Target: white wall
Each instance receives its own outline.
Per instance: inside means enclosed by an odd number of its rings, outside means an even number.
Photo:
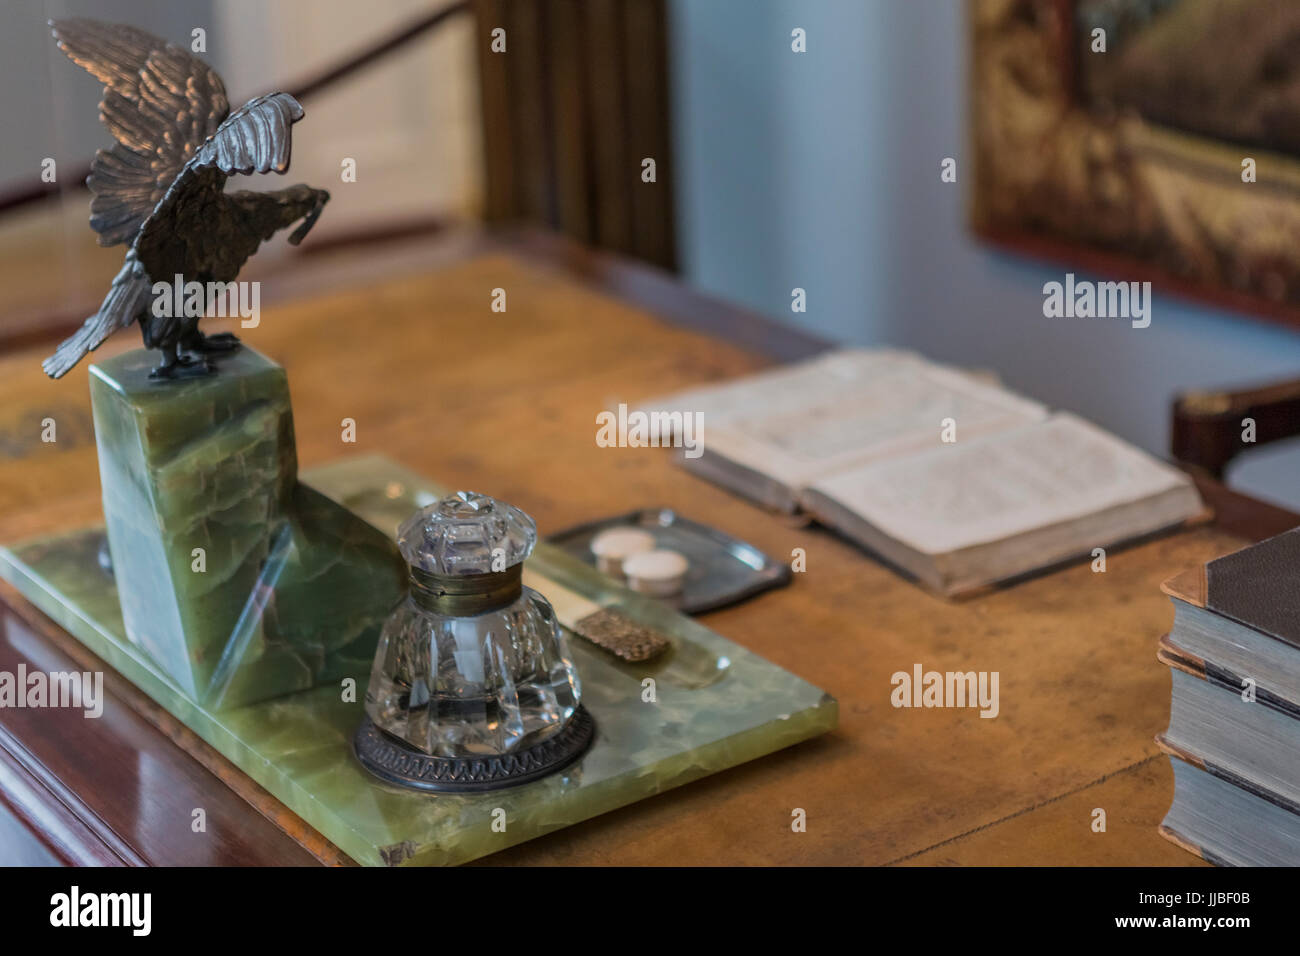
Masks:
[[[1183,301],[1156,296],[1150,329],[1134,330],[1125,323],[1043,318],[1042,285],[1066,271],[1056,266],[1000,254],[973,240],[965,221],[966,65],[965,8],[956,0],[671,0],[679,242],[688,279],[709,291],[845,342],[907,346],[942,361],[997,369],[1011,387],[1061,408],[1073,410],[1156,453],[1168,454],[1168,402],[1178,389],[1254,383],[1274,377],[1300,377],[1300,334]],[[1300,449],[1255,451],[1230,476],[1235,487],[1300,508]],[[941,184],[938,163],[947,155],[959,159],[959,184]],[[790,289],[807,289],[808,314],[790,314]],[[807,30],[808,53],[791,53],[790,30]]]
[[[305,104],[307,115],[295,128],[294,162],[287,181],[303,181],[331,190],[331,205],[320,226],[322,234],[371,222],[433,214],[469,217],[481,210],[481,137],[472,19],[461,15]],[[224,76],[233,103],[313,76],[439,7],[438,0],[382,0],[376,4],[344,0],[213,0],[215,26],[211,57]],[[340,173],[343,157],[357,160],[357,182],[343,184]],[[277,189],[287,183],[273,180],[267,186]]]

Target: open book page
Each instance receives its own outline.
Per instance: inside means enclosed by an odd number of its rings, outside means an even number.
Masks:
[[[940,555],[1078,519],[1183,488],[1187,495],[1171,505],[1179,512],[1173,520],[1190,517],[1200,510],[1199,498],[1186,475],[1071,414],[1059,413],[1044,421],[976,439],[958,433],[959,441],[905,458],[878,462],[816,482],[810,491],[833,501],[880,532],[924,554]],[[1156,527],[1131,529],[1134,535],[1173,523],[1167,515],[1154,515]]]
[[[872,380],[891,368],[920,366],[929,364],[913,353],[887,349],[855,349],[833,350],[802,362],[777,367],[719,384],[701,386],[642,403],[641,409],[702,414],[707,427],[716,427],[734,419],[760,416],[769,410],[785,410],[832,401],[849,386]]]
[[[950,369],[909,359],[878,364],[869,376],[790,397],[787,405],[765,399],[746,410],[732,409],[721,422],[712,421],[706,411],[702,428],[704,457],[719,457],[757,472],[795,491],[821,478],[877,460],[915,453],[940,446],[946,419],[955,423],[964,439],[1015,427],[1047,417],[1043,406]]]

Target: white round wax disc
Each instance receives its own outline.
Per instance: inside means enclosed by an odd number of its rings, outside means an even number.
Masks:
[[[624,572],[625,559],[631,555],[652,550],[655,546],[655,538],[650,532],[642,529],[626,527],[605,529],[592,539],[590,547],[597,560],[597,565],[602,572],[615,576],[621,576]]]
[[[632,589],[640,592],[661,596],[676,594],[681,590],[689,562],[681,553],[666,549],[655,549],[634,554],[624,560],[623,569]]]

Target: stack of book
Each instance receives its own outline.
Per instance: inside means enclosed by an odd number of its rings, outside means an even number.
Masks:
[[[802,363],[644,403],[642,411],[699,423],[700,453],[679,458],[685,467],[773,510],[804,513],[855,541],[932,588],[947,595],[962,594],[1096,552],[1197,517],[1205,510],[1192,482],[1184,474],[1076,416],[1052,410],[978,376],[896,350],[841,349]]]
[[[1173,670],[1170,726],[1156,741],[1170,757],[1175,777],[1175,799],[1160,828],[1162,835],[1210,862],[1222,865],[1300,865],[1300,527],[1173,578],[1162,586],[1175,604],[1174,628],[1160,643],[1158,658]]]

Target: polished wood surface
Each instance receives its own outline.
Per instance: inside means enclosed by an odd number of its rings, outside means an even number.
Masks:
[[[1204,483],[1218,521],[1110,552],[1104,575],[1077,564],[960,602],[937,599],[826,530],[772,516],[674,466],[666,450],[600,448],[594,441],[597,412],[690,385],[727,378],[821,348],[815,339],[690,293],[666,274],[531,232],[494,240],[468,235],[303,257],[265,285],[262,324],[245,338],[289,370],[300,459],[306,466],[353,454],[382,453],[446,483],[503,496],[534,514],[543,533],[637,507],[667,505],[782,556],[803,547],[809,566],[790,586],[702,618],[707,625],[834,694],[840,700],[840,729],[826,736],[495,855],[483,863],[719,864],[1052,863],[1185,864],[1197,861],[1155,833],[1171,799],[1172,777],[1152,738],[1168,723],[1169,676],[1155,660],[1155,644],[1173,617],[1159,583],[1173,573],[1300,522],[1300,517]],[[64,859],[75,862],[340,862],[323,840],[172,721],[119,682],[99,722],[60,712],[0,711],[0,794]],[[53,384],[39,370],[44,345],[0,357],[0,542],[86,524],[99,518],[98,488],[84,367]],[[986,720],[972,710],[892,708],[890,675],[916,663],[933,670],[998,670],[1001,712]],[[0,670],[15,667],[20,655],[56,670],[80,648],[8,591]],[[195,806],[208,807],[208,840],[185,837]],[[41,421],[57,420],[59,441],[41,442]],[[356,420],[356,444],[342,442],[341,419]],[[1092,812],[1107,810],[1107,832],[1091,832]],[[496,288],[507,290],[507,312],[489,309]],[[790,829],[796,808],[807,813],[807,833]],[[105,350],[137,347],[125,333]],[[45,820],[40,809],[58,805],[62,819]]]
[[[0,583],[0,672],[103,672],[105,708],[98,718],[86,718],[79,709],[9,709],[0,713],[0,801],[42,841],[59,863],[89,865],[304,865],[316,862],[346,862],[346,858],[188,730],[20,598],[6,584]],[[0,865],[9,861],[6,845],[0,845]]]

